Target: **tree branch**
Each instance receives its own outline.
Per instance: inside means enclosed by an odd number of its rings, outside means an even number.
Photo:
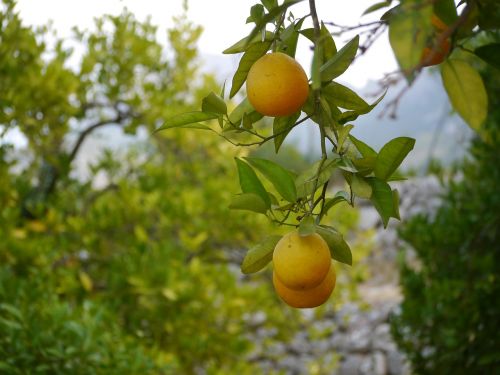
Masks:
[[[91,134],[95,130],[101,127],[108,125],[121,125],[121,122],[127,117],[120,113],[113,119],[109,119],[100,121],[88,127],[81,132],[75,144],[68,157],[68,161],[69,163],[74,160],[79,150],[87,136]]]

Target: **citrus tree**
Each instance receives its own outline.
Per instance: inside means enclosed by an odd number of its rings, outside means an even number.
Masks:
[[[241,211],[228,219],[227,209],[237,182],[229,147],[218,139],[200,137],[194,133],[151,134],[162,120],[177,112],[192,109],[194,102],[203,99],[201,93],[215,88],[214,78],[198,71],[196,42],[202,30],[181,15],[168,33],[168,52],[156,39],[157,29],[148,22],[139,22],[130,12],[99,18],[93,30],[77,31],[73,40],[83,53],[77,57],[64,40],[48,37],[48,30],[25,27],[15,9],[15,2],[6,0],[0,7],[0,130],[2,134],[0,149],[0,373],[150,374],[175,373],[260,373],[259,361],[278,361],[267,352],[274,342],[285,343],[305,322],[297,312],[283,309],[268,283],[261,282],[269,275],[261,275],[241,284],[241,275],[232,269],[241,259],[240,244],[255,242],[268,227],[268,222]],[[105,128],[120,129],[127,134],[145,133],[147,137],[129,137],[133,145],[114,144],[114,133],[100,134],[109,145],[101,155],[93,148],[85,150],[94,133]],[[18,134],[27,146],[13,145],[8,136]],[[353,215],[344,215],[340,223],[352,228]],[[258,332],[267,333],[259,346],[253,344]],[[77,172],[81,164],[90,164],[85,177]],[[93,155],[92,161],[85,161],[82,156]]]
[[[232,209],[247,210],[267,216],[270,221],[297,229],[299,233],[289,247],[299,246],[299,262],[294,263],[291,250],[284,258],[290,264],[287,272],[275,270],[278,280],[293,291],[313,290],[323,279],[309,285],[299,287],[300,279],[319,274],[326,276],[330,261],[326,259],[325,273],[317,267],[293,269],[298,263],[316,256],[308,251],[316,234],[325,240],[333,259],[348,264],[352,263],[351,251],[342,234],[324,221],[330,209],[342,201],[354,206],[356,199],[368,199],[378,211],[385,227],[391,217],[399,220],[398,191],[391,188],[390,182],[401,178],[397,169],[414,146],[415,140],[407,137],[399,137],[391,140],[378,151],[350,134],[357,118],[370,112],[383,99],[385,92],[372,103],[368,103],[353,91],[336,80],[373,41],[373,34],[388,28],[390,42],[400,67],[397,73],[411,84],[424,67],[442,63],[443,82],[454,108],[478,132],[487,114],[487,96],[480,75],[467,62],[449,57],[455,49],[466,50],[468,41],[475,38],[478,33],[498,26],[498,10],[491,1],[464,1],[459,14],[453,0],[383,2],[375,4],[366,10],[365,14],[384,8],[389,8],[378,21],[358,27],[374,27],[368,37],[357,35],[339,49],[328,27],[331,23],[318,17],[315,0],[309,0],[309,12],[305,15],[295,15],[291,9],[301,0],[263,0],[251,7],[247,22],[256,24],[251,33],[222,52],[226,54],[243,54],[228,91],[224,85],[219,93],[212,92],[202,100],[200,111],[183,113],[167,119],[156,131],[177,128],[194,128],[215,133],[237,147],[261,146],[272,141],[277,152],[292,129],[301,126],[318,126],[322,157],[299,175],[277,163],[261,158],[235,158],[242,192],[235,196],[231,205]],[[241,266],[243,273],[256,272],[266,266],[280,247],[280,236],[271,236],[249,251]],[[298,62],[294,59],[299,39],[303,39],[310,44],[313,51],[309,78]],[[498,44],[485,44],[471,52],[494,64],[498,64]],[[345,181],[345,188],[333,192],[329,187],[330,176],[339,170]],[[226,100],[236,97],[246,82],[246,97],[230,112]],[[273,118],[272,125],[259,122],[264,116]],[[401,93],[389,106],[397,106]],[[286,281],[290,274],[294,279]]]

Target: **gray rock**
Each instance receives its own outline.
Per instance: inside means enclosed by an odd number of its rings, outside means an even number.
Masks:
[[[359,355],[352,355],[352,356],[345,357],[347,358],[340,365],[337,374],[340,375],[360,375],[360,370],[362,365],[364,361],[364,357]]]
[[[373,374],[376,375],[386,375],[387,373],[387,363],[386,358],[384,354],[380,352],[375,352],[374,356],[373,357]]]
[[[387,354],[387,360],[388,374],[391,375],[400,375],[409,374],[409,370],[407,365],[405,365],[404,356],[400,353],[396,351],[392,351]]]
[[[361,352],[368,352],[370,347],[371,339],[370,335],[371,333],[371,328],[368,326],[362,326],[361,328],[354,331],[348,338],[347,348],[352,351]]]

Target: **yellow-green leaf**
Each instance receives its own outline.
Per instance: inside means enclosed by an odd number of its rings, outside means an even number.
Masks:
[[[246,163],[240,159],[236,158],[235,159],[237,166],[240,184],[243,193],[250,193],[258,195],[265,203],[266,207],[270,207],[271,201],[267,192],[261,182],[252,168]]]
[[[270,236],[263,241],[259,244],[251,248],[247,253],[243,261],[241,266],[241,270],[244,274],[248,274],[257,272],[264,268],[272,259],[274,249],[281,237],[279,236]]]
[[[295,202],[297,198],[297,194],[294,179],[289,171],[278,164],[269,160],[258,158],[245,158],[253,167],[263,174],[266,179],[273,185],[281,196],[286,200],[290,202]]]
[[[249,47],[243,55],[241,59],[237,70],[232,80],[232,85],[230,93],[230,98],[232,98],[239,90],[242,86],[246,80],[249,71],[251,67],[254,63],[256,61],[266,53],[271,45],[271,41],[266,41],[262,42],[258,42],[249,46]]]
[[[245,193],[234,196],[229,206],[232,209],[253,211],[259,213],[266,213],[268,207],[263,199],[259,195],[252,193]]]
[[[375,176],[380,179],[386,181],[396,170],[408,154],[414,147],[415,143],[415,139],[407,137],[399,137],[393,139],[384,145],[377,156],[375,167]]]
[[[322,225],[317,227],[316,226],[316,231],[327,243],[329,247],[332,258],[340,262],[345,264],[352,265],[352,254],[349,246],[340,233],[332,227]]]
[[[451,59],[445,62],[442,66],[441,72],[443,83],[453,107],[471,128],[477,131],[480,129],[487,116],[487,112],[488,100],[486,90],[482,79],[478,72],[465,61]]]

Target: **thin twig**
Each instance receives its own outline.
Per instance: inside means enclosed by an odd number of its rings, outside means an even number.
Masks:
[[[254,135],[258,136],[262,139],[259,141],[251,142],[247,143],[235,142],[223,134],[211,129],[210,130],[218,135],[230,143],[235,146],[245,146],[262,145],[270,140],[271,140],[287,132],[309,119],[310,119],[310,116],[307,116],[302,119],[294,124],[291,128],[286,128],[279,132],[267,137],[263,137],[263,136],[256,133]],[[234,130],[244,130],[240,128],[236,129]]]

